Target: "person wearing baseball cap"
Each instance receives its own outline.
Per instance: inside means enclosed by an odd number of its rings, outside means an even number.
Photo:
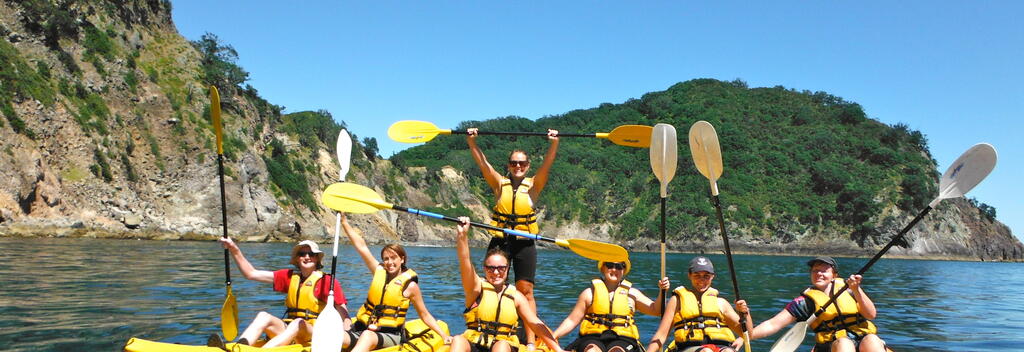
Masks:
[[[885,342],[876,334],[877,329],[871,321],[877,314],[874,304],[861,287],[862,275],[852,275],[845,280],[839,278],[839,266],[836,260],[827,256],[818,256],[806,261],[812,285],[787,304],[785,308],[773,317],[763,322],[750,331],[751,340],[772,335],[783,328],[798,321],[806,321],[844,287],[849,286],[809,326],[814,331],[816,343],[812,351],[886,351]]]
[[[223,247],[229,251],[245,279],[272,284],[275,291],[287,294],[285,301],[286,309],[285,318],[280,318],[265,311],[258,313],[252,322],[239,336],[238,343],[249,344],[256,341],[265,332],[269,340],[261,347],[273,347],[295,343],[309,345],[312,336],[313,326],[320,312],[326,307],[329,290],[329,283],[333,281],[335,296],[335,308],[343,318],[347,327],[349,320],[345,296],[339,283],[321,270],[324,254],[313,240],[302,240],[292,248],[289,262],[295,269],[282,269],[275,271],[260,270],[247,260],[238,246],[229,238],[218,238]],[[219,335],[214,334],[209,337],[207,345],[224,349],[224,344]]]
[[[574,308],[554,333],[556,339],[567,334],[579,324],[579,337],[568,346],[566,350],[573,350],[577,352],[640,352],[643,346],[639,342],[639,334],[634,318],[635,310],[654,316],[661,316],[663,296],[659,294],[666,291],[671,287],[667,276],[659,281],[660,291],[656,300],[652,300],[624,278],[632,268],[628,258],[622,262],[613,262],[597,261],[597,268],[601,274],[601,278],[592,279],[591,286],[581,292]]]
[[[681,286],[675,289],[667,304],[658,329],[652,337],[647,349],[649,351],[661,351],[670,330],[674,328],[673,339],[667,351],[688,352],[735,352],[743,345],[743,337],[735,337],[742,334],[740,317],[736,310],[742,308],[746,310],[746,302],[742,300],[736,301],[737,309],[733,308],[726,299],[721,297],[717,289],[711,287],[715,272],[714,265],[707,257],[697,256],[690,261],[688,273],[692,288]],[[752,328],[752,318],[748,316],[745,321],[748,328]]]

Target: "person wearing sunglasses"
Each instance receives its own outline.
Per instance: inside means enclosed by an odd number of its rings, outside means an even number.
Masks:
[[[309,345],[312,336],[313,326],[320,312],[326,307],[330,282],[334,285],[335,307],[343,319],[344,326],[349,326],[350,322],[346,305],[347,300],[338,281],[321,271],[324,254],[314,241],[304,240],[295,245],[291,252],[290,263],[296,268],[271,271],[259,270],[247,260],[238,246],[229,238],[220,238],[221,245],[229,251],[243,276],[250,280],[272,284],[275,291],[287,294],[285,301],[286,311],[284,318],[279,318],[264,311],[259,313],[239,337],[238,342],[242,344],[249,344],[256,341],[265,332],[269,340],[261,347],[275,347],[294,343]],[[208,342],[209,346],[224,348],[224,344],[219,335],[213,334]]]
[[[453,338],[451,346],[451,352],[511,352],[519,349],[519,342],[515,332],[521,318],[528,330],[533,331],[553,352],[563,352],[548,326],[538,317],[535,310],[521,293],[507,283],[509,264],[508,255],[499,248],[489,249],[484,257],[484,279],[478,275],[472,263],[468,241],[470,226],[469,217],[459,217],[461,222],[457,228],[457,251],[461,279],[465,297],[465,306],[464,317],[467,329],[464,333]]]
[[[467,141],[473,158],[493,192],[495,197],[495,204],[492,209],[491,225],[527,232],[534,234],[539,233],[535,203],[538,199],[548,180],[549,171],[555,159],[559,142],[557,130],[548,129],[549,147],[544,158],[544,162],[533,177],[525,177],[530,168],[530,163],[527,153],[521,150],[513,150],[509,155],[507,167],[507,176],[501,175],[489,162],[476,143],[478,128],[467,128]],[[515,275],[515,286],[526,298],[532,308],[536,311],[536,305],[533,293],[536,273],[537,253],[535,240],[505,235],[501,232],[491,231],[492,236],[487,249],[499,248],[510,254]],[[534,337],[528,330],[526,336],[528,341],[527,350],[531,350]]]
[[[602,278],[592,280],[591,286],[581,292],[574,308],[554,333],[557,339],[567,334],[579,324],[579,338],[568,345],[567,349],[579,352],[640,352],[643,347],[639,341],[640,336],[634,319],[635,311],[654,316],[661,316],[663,296],[660,294],[670,289],[670,283],[667,277],[657,282],[660,288],[657,300],[652,300],[624,278],[630,271],[630,260],[622,262],[607,262],[599,261],[597,266]]]
[[[719,296],[718,290],[711,287],[715,274],[713,263],[707,257],[699,256],[691,260],[688,273],[692,288],[681,286],[675,289],[665,308],[659,328],[652,337],[647,349],[649,351],[661,351],[670,330],[674,329],[673,340],[668,349],[669,352],[735,352],[744,344],[742,336],[740,317],[736,310],[749,312],[746,302],[742,300],[736,301],[736,309],[725,299]],[[751,316],[747,316],[745,320],[748,331],[753,329]]]
[[[359,309],[353,327],[343,335],[343,347],[345,351],[364,352],[394,346],[403,343],[403,327],[408,309],[412,305],[426,325],[442,337],[446,343],[450,343],[451,337],[437,323],[435,319],[426,308],[419,285],[417,273],[407,267],[407,256],[403,247],[397,244],[386,244],[380,251],[381,262],[375,259],[359,231],[350,225],[345,214],[341,214],[341,223],[352,245],[360,256],[373,277],[368,290],[366,302]]]

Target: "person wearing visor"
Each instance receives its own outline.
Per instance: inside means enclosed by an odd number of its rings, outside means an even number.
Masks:
[[[492,209],[491,225],[537,234],[539,230],[535,204],[547,182],[549,171],[555,159],[559,142],[557,130],[548,129],[549,147],[544,158],[544,162],[533,177],[525,177],[530,168],[530,161],[525,151],[515,149],[508,155],[507,176],[501,175],[489,162],[476,143],[478,128],[467,128],[467,142],[473,158],[493,192],[495,199],[495,204]],[[537,259],[537,252],[535,240],[522,238],[515,236],[506,236],[500,232],[491,231],[492,236],[487,249],[500,248],[511,256],[513,269],[515,274],[515,286],[525,297],[533,309],[537,310],[533,293],[535,282]],[[533,335],[527,330],[528,350],[532,349]]]
[[[343,319],[345,327],[350,326],[345,296],[339,283],[321,270],[324,254],[315,242],[305,239],[292,248],[290,263],[296,268],[271,271],[257,269],[247,260],[238,246],[229,238],[218,238],[222,245],[230,252],[239,270],[246,279],[271,284],[275,291],[287,294],[285,301],[286,311],[284,318],[279,318],[264,311],[259,313],[239,337],[238,342],[245,345],[254,342],[265,332],[269,340],[261,347],[273,347],[296,343],[306,345],[310,343],[315,322],[319,314],[326,306],[330,289],[328,285],[333,281],[335,296],[335,307]],[[224,344],[217,335],[211,335],[208,345],[224,349]]]
[[[673,295],[668,301],[658,329],[648,346],[648,351],[661,351],[670,330],[674,330],[672,343],[668,346],[668,351],[688,352],[736,352],[743,344],[743,339],[735,337],[742,335],[740,317],[737,310],[748,311],[746,302],[742,299],[736,302],[736,311],[725,298],[720,297],[717,289],[711,287],[716,272],[712,263],[707,257],[699,256],[691,260],[688,271],[691,289],[681,286],[673,290]],[[748,316],[745,321],[748,329],[752,328],[752,318]]]
[[[630,271],[630,260],[622,262],[598,262],[597,266],[602,278],[591,280],[591,286],[581,292],[574,308],[554,333],[556,339],[565,336],[579,324],[579,337],[566,348],[578,352],[639,352],[644,349],[639,340],[639,334],[634,317],[635,311],[654,316],[661,316],[663,296],[660,294],[670,288],[670,283],[667,277],[659,281],[659,295],[656,300],[652,300],[624,278]]]
[[[461,222],[457,228],[457,251],[461,280],[465,296],[465,310],[463,314],[467,328],[464,333],[453,338],[451,346],[451,352],[510,352],[519,350],[519,341],[516,335],[516,329],[521,318],[528,330],[533,331],[549,349],[555,352],[563,352],[551,331],[537,315],[535,310],[521,293],[507,283],[509,264],[508,254],[497,248],[489,249],[484,257],[484,279],[478,275],[472,263],[468,241],[470,226],[469,217],[459,217]]]
[[[763,322],[749,332],[752,340],[772,335],[787,326],[799,321],[806,321],[826,303],[844,286],[849,286],[809,327],[814,331],[816,342],[813,351],[821,352],[860,351],[886,351],[885,342],[877,335],[877,329],[871,321],[876,317],[877,311],[872,301],[861,287],[863,277],[859,275],[852,275],[845,280],[839,278],[838,264],[832,257],[820,256],[807,261],[812,285],[787,304],[784,309],[773,317]]]
[[[341,223],[352,245],[360,256],[373,277],[368,290],[366,302],[359,309],[353,327],[343,335],[343,347],[346,351],[363,352],[394,346],[403,343],[403,328],[410,305],[414,307],[424,323],[439,335],[446,343],[450,343],[451,338],[437,323],[435,319],[426,308],[415,271],[407,267],[407,256],[403,247],[397,244],[386,244],[380,251],[380,262],[374,257],[359,231],[350,225],[345,214],[341,214]]]

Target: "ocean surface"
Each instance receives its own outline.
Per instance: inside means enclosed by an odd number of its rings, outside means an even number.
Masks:
[[[219,332],[219,312],[225,295],[222,248],[215,242],[0,238],[0,351],[119,351],[130,337],[187,344],[204,344],[208,334]],[[897,351],[941,351],[1024,350],[1024,264],[882,259],[866,274],[864,288],[876,304],[879,313],[876,321],[883,339]],[[750,303],[756,323],[771,317],[810,283],[803,257],[738,255],[734,258],[743,298]],[[563,250],[541,250],[536,293],[541,318],[551,327],[557,327],[572,307],[578,295],[598,273],[594,262]],[[454,248],[408,248],[409,266],[418,272],[428,308],[434,316],[447,322],[455,334],[463,331],[463,301]],[[239,302],[241,329],[261,310],[283,315],[283,295],[273,291],[271,285],[244,280],[232,263],[233,290]],[[367,286],[371,278],[355,251],[344,244],[339,251],[338,273],[353,314],[365,298]],[[288,267],[289,243],[252,244],[240,244],[247,258],[259,269],[272,270]],[[627,278],[651,297],[657,296],[656,281],[660,269],[658,253],[633,253],[633,268]],[[668,254],[668,273],[674,286],[689,284],[684,273],[693,254]],[[714,286],[730,299],[734,296],[724,255],[709,255],[718,271]],[[859,269],[868,259],[838,258],[841,273],[845,276]],[[638,321],[644,344],[656,328],[657,318],[643,315]],[[753,350],[766,351],[780,334],[753,342]],[[813,337],[808,335],[802,350],[808,350]],[[562,337],[563,347],[575,336]],[[482,257],[482,250],[473,250],[474,258]],[[320,244],[328,253],[331,244]],[[324,264],[330,266],[329,252]]]

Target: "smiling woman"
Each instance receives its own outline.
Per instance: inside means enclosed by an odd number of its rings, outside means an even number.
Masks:
[[[306,240],[300,242],[291,249],[290,263],[296,269],[283,269],[275,271],[258,270],[247,260],[238,246],[228,237],[218,238],[223,246],[233,257],[245,279],[273,284],[274,290],[287,294],[285,304],[287,308],[285,318],[279,318],[265,311],[260,312],[246,330],[240,336],[237,342],[247,345],[256,341],[265,332],[269,339],[262,347],[275,347],[294,343],[305,344],[310,342],[315,322],[320,312],[325,308],[329,291],[328,282],[334,282],[335,302],[336,311],[347,320],[348,314],[346,305],[347,301],[337,280],[331,280],[330,276],[321,271],[324,254],[315,242]],[[225,348],[225,343],[215,334],[210,336],[207,346]]]

